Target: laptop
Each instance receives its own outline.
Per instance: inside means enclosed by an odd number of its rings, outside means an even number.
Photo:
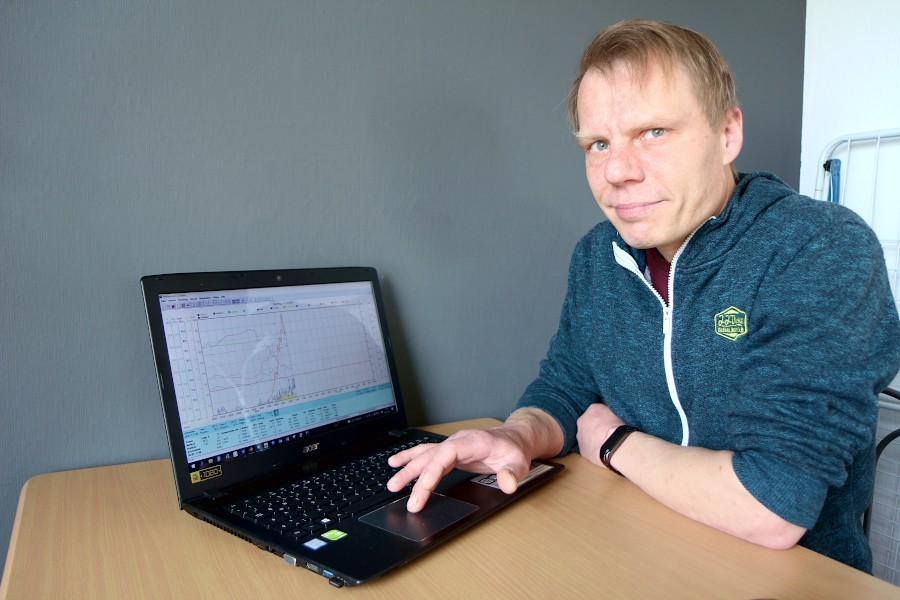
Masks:
[[[535,460],[528,476],[511,496],[500,491],[494,476],[455,470],[444,478],[421,513],[409,513],[405,507],[410,488],[391,494],[384,484],[395,471],[386,464],[388,455],[420,443],[440,442],[442,436],[408,427],[377,272],[369,267],[148,275],[141,279],[179,506],[190,514],[322,577],[336,587],[361,584],[405,563],[547,482],[564,468],[558,464]]]

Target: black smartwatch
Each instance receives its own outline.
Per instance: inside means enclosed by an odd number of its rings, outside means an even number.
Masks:
[[[622,425],[617,427],[601,447],[599,453],[600,460],[604,466],[613,472],[621,476],[625,476],[613,467],[610,462],[613,455],[618,448],[630,434],[639,430],[626,425]]]

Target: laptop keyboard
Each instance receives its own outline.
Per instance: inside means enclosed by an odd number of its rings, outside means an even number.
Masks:
[[[386,482],[399,470],[389,466],[387,459],[395,453],[433,440],[423,437],[354,461],[232,504],[226,508],[229,512],[246,520],[286,536],[298,538],[310,536],[348,517],[359,515],[391,498],[398,497],[404,492],[391,492],[386,489]]]

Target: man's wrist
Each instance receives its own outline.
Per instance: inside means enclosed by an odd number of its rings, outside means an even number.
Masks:
[[[624,425],[624,423],[620,422],[615,425],[609,427],[604,438],[604,441],[601,445],[601,447],[608,441],[613,434],[620,426]]]
[[[535,408],[525,407],[516,410],[509,416],[502,427],[520,442],[520,447],[524,450],[533,458],[556,456],[562,449],[562,432],[555,419],[545,412]]]

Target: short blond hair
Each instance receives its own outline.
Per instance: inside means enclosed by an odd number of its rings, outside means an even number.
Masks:
[[[638,75],[643,76],[651,64],[658,64],[668,73],[679,66],[684,68],[693,86],[696,95],[711,126],[715,129],[722,124],[730,111],[739,107],[736,95],[734,78],[727,62],[713,43],[702,35],[694,31],[671,23],[647,20],[626,20],[611,26],[598,33],[583,53],[578,72],[571,85],[568,100],[568,116],[574,132],[579,132],[577,97],[582,79],[589,70],[596,70],[609,77],[617,66],[624,64]]]

